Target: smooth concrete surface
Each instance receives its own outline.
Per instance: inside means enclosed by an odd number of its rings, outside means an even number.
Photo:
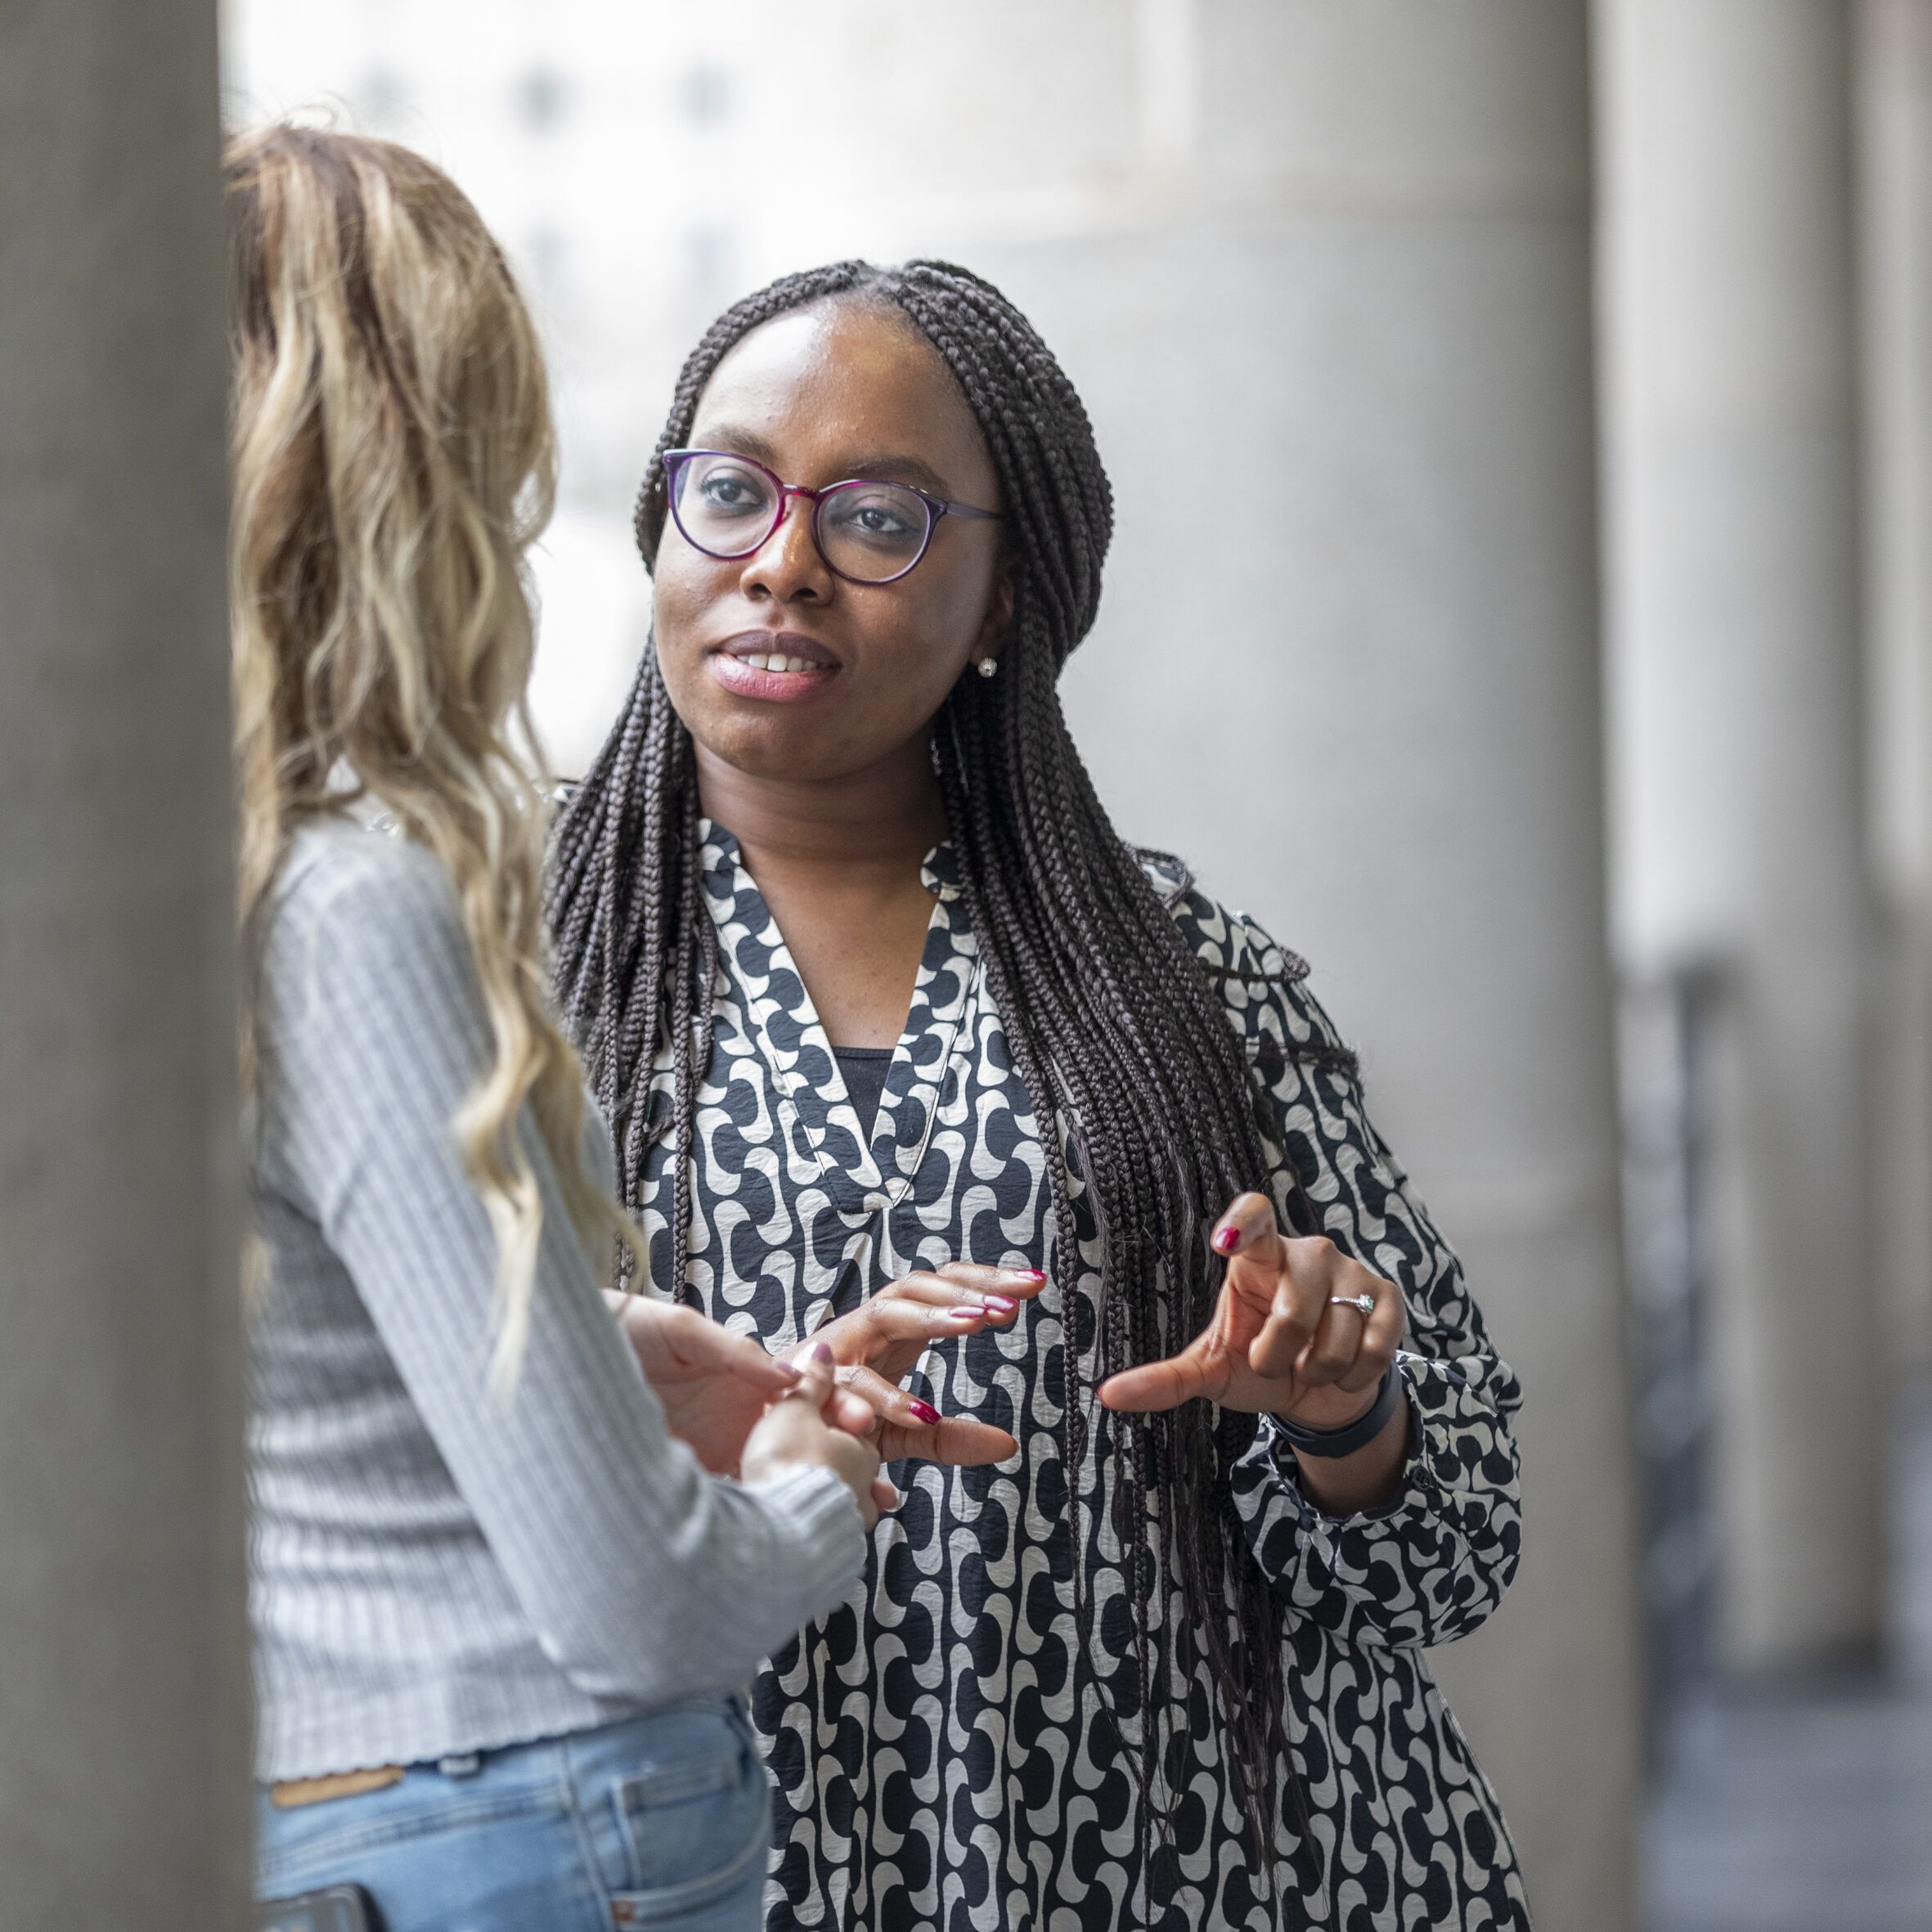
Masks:
[[[1061,353],[1093,412],[1119,494],[1120,526],[1101,623],[1066,678],[1072,724],[1123,830],[1191,856],[1211,890],[1250,909],[1314,962],[1316,986],[1364,1054],[1374,1112],[1464,1256],[1497,1339],[1525,1381],[1526,1557],[1516,1589],[1486,1631],[1436,1656],[1445,1687],[1504,1799],[1543,1932],[1611,1932],[1631,1922],[1639,1703],[1602,844],[1585,40],[1580,7],[1204,6],[1197,8],[1200,153],[1130,218],[1023,246],[981,241],[969,258],[1014,293]]]
[[[1867,784],[1880,955],[1875,1010],[1875,1233],[1891,1354],[1908,1374],[1932,1373],[1932,0],[1862,0],[1858,13],[1855,75],[1864,544]]]
[[[1722,1215],[1713,1337],[1723,1656],[1734,1668],[1770,1670],[1871,1651],[1880,1624],[1879,1432],[1887,1377],[1880,1356],[1866,1036],[1870,957],[1860,723],[1848,9],[1837,0],[1606,0],[1599,10],[1605,243],[1606,411],[1619,944],[1642,969],[1710,962],[1727,977],[1729,1074],[1717,1157],[1730,1183]]]
[[[10,0],[0,16],[0,576],[7,592],[0,675],[0,1932],[124,1923],[149,1932],[224,1932],[245,1922],[247,1717],[242,1561],[224,586],[223,358],[213,0]]]

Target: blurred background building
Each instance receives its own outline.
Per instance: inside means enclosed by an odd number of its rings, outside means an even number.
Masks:
[[[945,254],[991,275],[1035,318],[1085,397],[1118,490],[1119,528],[1100,624],[1067,672],[1067,707],[1101,790],[1128,835],[1174,849],[1314,961],[1318,988],[1364,1054],[1377,1118],[1463,1253],[1501,1346],[1524,1375],[1527,1558],[1492,1625],[1436,1661],[1516,1826],[1545,1932],[1923,1932],[1932,1918],[1932,0],[980,0],[969,8],[624,0],[226,0],[221,105],[231,121],[299,110],[413,143],[449,168],[511,249],[550,344],[564,460],[562,507],[542,554],[538,722],[559,767],[581,766],[617,708],[649,622],[628,511],[682,355],[720,307],[776,273],[842,255]],[[58,400],[109,434],[142,405],[82,380],[195,299],[168,224],[207,240],[179,183],[142,157],[211,151],[209,0],[146,0],[137,34],[113,0],[28,0],[0,30],[0,274],[79,235],[95,249],[74,307],[125,310],[125,331],[15,333],[29,353],[70,366],[71,392],[0,389],[0,493],[11,504]],[[0,1869],[14,1871],[11,1678],[36,1673],[65,1588],[56,1579],[0,1619]],[[1,675],[12,712],[64,647],[50,550],[0,530],[0,553],[47,613]],[[45,812],[46,746],[25,730],[4,740],[0,799]],[[8,1503],[7,1548],[65,1548],[65,1518]],[[101,677],[154,639],[130,610],[101,636]],[[161,492],[181,460],[164,422],[132,446]],[[76,1485],[130,1480],[74,1435]],[[192,1294],[196,1206],[170,1278]],[[82,1359],[96,1331],[27,1328]],[[218,1118],[219,1094],[184,1102],[177,1130]],[[165,1636],[210,1613],[189,1590]],[[10,1230],[24,1166],[0,1168]],[[205,585],[160,607],[206,616]]]

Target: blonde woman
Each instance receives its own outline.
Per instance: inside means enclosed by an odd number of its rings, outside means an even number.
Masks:
[[[769,1792],[737,1692],[768,1652],[848,1593],[881,1503],[881,1430],[820,1358],[788,1368],[690,1311],[636,1302],[613,1319],[592,1262],[636,1241],[612,1201],[609,1145],[586,1109],[580,1065],[546,1011],[540,905],[541,792],[519,756],[532,636],[521,555],[547,514],[553,458],[544,374],[529,320],[492,238],[446,177],[393,145],[280,126],[236,140],[226,156],[233,362],[233,628],[240,884],[255,1202],[265,1264],[254,1316],[253,1593],[259,1700],[259,1882],[270,1898],[347,1887],[388,1932],[606,1932],[613,1923],[738,1932],[759,1921]],[[1012,1438],[986,1430],[959,1453],[1004,1453]]]

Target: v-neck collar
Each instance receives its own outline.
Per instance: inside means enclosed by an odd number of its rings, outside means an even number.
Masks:
[[[834,1207],[860,1215],[894,1206],[911,1192],[928,1147],[964,1024],[977,1005],[982,976],[979,949],[966,920],[953,847],[946,842],[933,847],[922,865],[922,879],[936,901],[904,1029],[896,1045],[869,1137],[862,1130],[829,1040],[771,909],[748,869],[735,835],[707,819],[699,820],[702,881],[732,984],[723,994],[739,1010],[747,1044],[762,1058],[779,1097],[777,1107],[793,1157],[810,1164]]]

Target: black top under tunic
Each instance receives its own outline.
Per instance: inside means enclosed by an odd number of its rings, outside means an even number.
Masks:
[[[1410,1331],[1399,1361],[1413,1417],[1411,1450],[1396,1497],[1372,1513],[1327,1518],[1302,1494],[1293,1457],[1265,1417],[1234,1470],[1230,1504],[1281,1606],[1287,1728],[1311,1811],[1311,1844],[1300,1847],[1283,1786],[1278,1890],[1251,1871],[1215,1725],[1176,1741],[1179,1804],[1170,1851],[1143,1871],[1135,1783],[1102,1707],[1132,1708],[1132,1640],[1104,1606],[1126,1592],[1111,1502],[1113,1419],[1094,1406],[1083,1467],[1063,1468],[1061,1364],[1070,1305],[1096,1292],[1099,1238],[1076,1173],[1072,1228],[1056,1241],[1040,1125],[1014,1069],[946,847],[927,862],[934,912],[908,1017],[869,1122],[827,1040],[775,922],[728,832],[703,827],[702,881],[720,940],[714,1049],[699,1096],[694,1146],[653,1148],[644,1178],[645,1225],[658,1284],[668,1287],[672,1159],[694,1162],[690,1286],[711,1315],[781,1351],[896,1276],[954,1260],[1054,1270],[1013,1323],[932,1349],[908,1383],[948,1413],[981,1416],[1014,1432],[1018,1453],[993,1467],[893,1467],[903,1506],[880,1520],[852,1599],[773,1656],[753,1688],[753,1708],[777,1787],[767,1926],[876,1932],[1273,1932],[1305,1926],[1341,1932],[1522,1932],[1530,1919],[1498,1805],[1431,1682],[1425,1649],[1472,1630],[1494,1608],[1518,1560],[1517,1382],[1492,1350],[1460,1269],[1364,1113],[1360,1090],[1294,955],[1150,860],[1148,874],[1221,996],[1259,1092],[1278,1210],[1286,1213],[1292,1171],[1330,1239],[1404,1291]],[[1077,1672],[1067,1494],[1078,1482],[1095,1605],[1091,1648]],[[1170,1656],[1184,1605],[1170,1579],[1147,1611]],[[667,1049],[653,1073],[653,1113],[668,1117],[674,1076]]]
[[[846,1091],[862,1130],[868,1139],[873,1132],[887,1074],[896,1050],[893,1048],[862,1048],[834,1047],[833,1050]]]

